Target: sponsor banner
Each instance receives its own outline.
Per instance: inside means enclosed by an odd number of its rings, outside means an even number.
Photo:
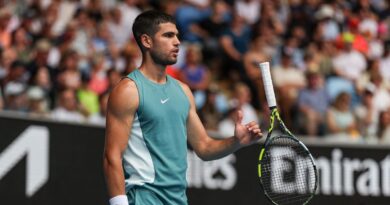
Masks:
[[[107,204],[108,195],[106,191],[102,167],[102,158],[104,142],[104,129],[97,127],[93,127],[23,119],[0,117],[0,204],[37,205],[72,205]],[[309,148],[315,158],[319,175],[319,183],[316,195],[313,199],[311,204],[351,204],[384,205],[390,203],[390,149],[383,147],[355,147],[351,146],[310,144]],[[190,205],[210,205],[221,204],[228,205],[247,204],[270,204],[265,197],[258,178],[257,167],[259,153],[261,145],[254,145],[218,160],[210,161],[201,161],[192,150],[188,150],[188,170],[187,174],[188,184],[188,197]],[[287,170],[278,170],[280,175]],[[297,182],[289,180],[289,185]],[[279,167],[278,163],[271,166]]]
[[[104,130],[100,128],[35,121],[6,118],[0,117],[0,204],[27,205],[91,205],[106,204],[107,197],[103,175],[102,166],[102,161],[104,141]]]
[[[390,204],[390,150],[382,148],[362,148],[344,147],[340,146],[336,147],[323,147],[314,145],[309,147],[314,156],[319,174],[319,182],[316,197],[315,195],[310,204],[335,204],[383,205]],[[189,152],[189,165],[188,178],[190,198],[193,204],[259,204],[266,201],[258,178],[257,167],[258,155],[261,144],[258,147],[254,146],[241,150],[220,160],[208,162],[204,162],[197,157],[193,152]],[[210,203],[210,199],[222,202]],[[296,183],[296,181],[286,183],[287,187],[291,183]],[[282,172],[286,170],[278,170]]]

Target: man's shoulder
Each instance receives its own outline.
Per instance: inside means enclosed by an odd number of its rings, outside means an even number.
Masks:
[[[135,82],[130,79],[126,78],[122,78],[118,83],[111,92],[110,95],[108,103],[108,108],[109,112],[115,113],[119,116],[125,114],[134,113],[135,111],[138,107],[139,103],[138,92],[136,87]]]
[[[116,90],[123,90],[134,89],[138,88],[136,86],[135,80],[134,82],[132,79],[125,77],[121,79],[117,84],[114,89],[114,90],[118,89]]]
[[[134,97],[138,96],[138,92],[136,84],[132,79],[126,78],[124,78],[120,80],[111,92],[110,96],[113,97],[118,97],[123,98],[130,97],[134,98]]]

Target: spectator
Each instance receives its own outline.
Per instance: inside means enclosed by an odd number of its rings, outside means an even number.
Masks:
[[[385,110],[385,111],[380,112],[379,116],[379,120],[378,135],[379,143],[385,143],[389,144],[390,142],[390,112],[389,110]]]
[[[383,81],[383,76],[378,73],[374,73],[374,74],[370,76],[370,83],[371,83],[375,86],[375,90],[373,98],[373,103],[376,110],[378,112],[389,109],[390,107],[390,94],[387,86],[386,85],[385,81]]]
[[[7,48],[11,46],[11,33],[12,31],[9,26],[10,25],[11,15],[7,7],[2,7],[0,10],[0,47],[3,48]]]
[[[208,0],[204,1],[206,5],[201,5],[197,4],[197,2],[189,0],[187,0],[187,2],[180,1],[182,2],[182,3],[178,5],[177,9],[175,13],[175,17],[177,22],[177,26],[180,34],[181,39],[184,41],[192,43],[197,42],[200,40],[198,36],[194,33],[193,33],[191,29],[192,25],[203,20],[204,19],[209,15],[208,7],[210,3]]]
[[[6,84],[9,82],[19,82],[25,85],[26,85],[28,80],[30,76],[26,69],[26,65],[23,63],[19,61],[14,61],[10,66],[8,73],[8,74],[4,80],[4,82],[2,83]]]
[[[381,40],[380,41],[379,30],[379,25],[378,16],[373,12],[370,10],[364,9],[359,12],[361,20],[361,21],[359,25],[359,31],[366,40],[368,44],[368,50],[366,55],[369,60],[380,58],[383,54],[384,50],[384,46]]]
[[[237,13],[244,18],[247,24],[252,25],[259,20],[259,19],[261,15],[261,1],[257,0],[236,0],[235,3],[234,8]]]
[[[11,81],[6,84],[4,88],[4,92],[5,102],[4,110],[13,111],[23,112],[27,112],[28,106],[28,104],[26,96],[26,85],[22,83],[13,81]]]
[[[126,30],[125,30],[125,34],[129,39],[132,35],[132,31],[131,29],[133,25],[133,23],[135,19],[141,12],[141,10],[135,5],[141,1],[138,0],[125,0],[117,5],[122,15],[121,23],[125,29],[126,28],[128,29]]]
[[[81,123],[85,121],[85,117],[81,114],[80,110],[80,106],[77,100],[77,98],[74,90],[70,89],[65,89],[61,91],[60,90],[57,100],[57,105],[50,115],[53,120],[55,120],[65,122],[72,122]]]
[[[319,58],[319,71],[323,76],[327,78],[333,74],[333,59],[337,54],[337,50],[335,46],[332,42],[326,41],[322,41],[318,43],[318,47],[317,54]]]
[[[28,106],[28,111],[30,115],[30,116],[40,118],[45,118],[49,117],[49,105],[44,92],[43,89],[37,86],[32,86],[27,89]]]
[[[255,39],[261,39],[260,41],[255,44],[260,44],[260,47],[256,48],[258,49],[262,48],[262,51],[266,56],[271,57],[276,56],[281,43],[281,37],[277,35],[275,30],[276,29],[271,26],[266,24],[259,23],[254,26],[253,36],[252,41],[250,45],[254,46],[253,42],[258,40]],[[272,62],[270,63],[275,64],[273,60]]]
[[[35,43],[35,45],[33,55],[34,60],[29,62],[28,67],[29,71],[32,73],[37,72],[35,71],[41,67],[47,67],[52,78],[57,74],[57,69],[56,69],[59,63],[61,56],[59,49],[51,43],[48,39],[43,38],[39,40]]]
[[[98,94],[88,86],[90,84],[90,80],[89,75],[85,74],[83,75],[82,76],[82,82],[81,86],[76,92],[77,97],[77,101],[80,103],[80,107],[84,110],[86,115],[90,116],[99,112],[99,105]]]
[[[257,123],[259,123],[259,118],[257,112],[254,107],[250,104],[252,96],[249,87],[245,84],[241,82],[239,82],[234,85],[234,89],[233,98],[231,103],[236,104],[237,108],[241,109],[244,117],[243,116],[242,122],[244,123],[248,123],[253,121]]]
[[[209,86],[210,78],[210,73],[207,67],[202,63],[203,61],[203,57],[201,51],[201,47],[197,44],[191,44],[187,46],[186,51],[186,58],[184,66],[180,69],[180,79],[189,86],[191,90],[196,91],[202,91],[206,90]]]
[[[38,24],[38,30],[37,28],[36,34],[37,36],[50,39],[58,37],[58,33],[55,32],[53,28],[56,21],[58,17],[59,13],[59,3],[57,2],[52,2],[43,13],[42,16],[43,19],[40,21],[42,24],[40,27]],[[63,33],[62,34],[66,33],[66,31]]]
[[[125,45],[129,38],[128,27],[130,25],[124,25],[123,21],[123,15],[122,11],[118,8],[113,8],[115,9],[110,10],[110,15],[108,19],[108,28],[114,44],[116,48],[122,48],[124,44]]]
[[[108,87],[106,91],[104,92],[110,92],[114,87],[120,80],[121,78],[121,74],[115,69],[112,68],[108,70],[106,76],[107,74],[108,83]]]
[[[287,11],[286,5],[285,4],[278,1],[267,0],[263,0],[261,5],[260,18],[257,24],[262,24],[269,28],[271,28],[275,34],[279,36],[283,35],[286,30],[285,26],[286,20],[287,20],[285,16]]]
[[[341,39],[341,43],[346,40],[345,38],[347,37],[347,42],[348,40],[352,48],[357,51],[363,54],[363,55],[367,55],[369,50],[368,43],[364,36],[360,33],[358,28],[360,23],[360,21],[356,14],[354,14],[349,17],[348,21],[347,19],[348,23],[346,31],[342,33],[338,39],[336,39],[336,41],[340,41]]]
[[[234,133],[234,129],[235,121],[237,117],[237,108],[236,108],[232,107],[234,108],[229,109],[225,115],[218,124],[218,132],[221,138],[227,138],[233,135],[231,134]]]
[[[181,5],[182,1],[180,0],[161,0],[159,1],[155,1],[155,7],[161,10],[161,11],[166,13],[172,16],[174,16],[176,13],[179,6]]]
[[[199,116],[203,123],[206,129],[206,130],[217,131],[218,129],[218,124],[222,117],[223,113],[219,108],[218,110],[218,95],[220,95],[220,91],[214,86],[210,86],[210,88],[206,90],[206,97],[204,105],[199,109]]]
[[[50,74],[48,68],[44,67],[41,67],[33,73],[33,74],[30,79],[30,84],[34,86],[37,86],[41,88],[45,94],[45,95],[49,95],[51,92],[53,88],[53,86]]]
[[[191,31],[201,38],[202,42],[204,46],[205,54],[205,62],[212,63],[220,63],[214,61],[220,58],[220,45],[218,41],[220,36],[224,30],[228,25],[229,15],[229,10],[227,4],[222,0],[216,0],[211,3],[212,8],[210,16],[209,16],[198,23],[191,26]]]
[[[71,43],[70,48],[70,49],[75,50],[78,54],[84,65],[83,68],[86,67],[88,63],[87,58],[90,52],[91,38],[92,40],[93,34],[95,29],[93,23],[92,25],[92,21],[88,15],[87,11],[83,9],[78,9],[75,14],[74,18],[73,18],[71,23],[74,24],[75,30],[74,37]]]
[[[68,50],[62,57],[60,63],[60,72],[58,75],[58,84],[60,89],[70,89],[77,90],[81,85],[81,74],[78,68],[79,57],[78,56],[77,52],[76,52],[72,50]]]
[[[355,37],[355,36],[349,33],[345,33],[342,38],[344,43],[342,50],[334,57],[333,62],[334,68],[334,72],[339,76],[349,80],[353,82],[355,82],[360,75],[366,70],[367,64],[365,57],[360,53],[357,51],[352,47],[352,43]]]
[[[98,25],[97,30],[97,35],[94,35],[91,42],[94,53],[103,53],[107,54],[109,52],[109,48],[112,46],[114,46],[112,43],[112,36],[109,30],[108,23],[106,22],[102,22]]]
[[[128,47],[132,47],[131,42],[128,42],[124,47],[122,50],[115,47],[116,46],[111,46],[109,50],[109,56],[102,56],[104,59],[104,69],[106,72],[109,68],[113,68],[121,72],[125,71],[127,67],[134,69],[138,67],[137,56],[131,56],[135,54],[126,52],[134,52],[128,50],[132,49]],[[105,55],[102,53],[97,53],[94,55]]]
[[[368,69],[361,74],[355,83],[357,91],[361,94],[362,92],[366,87],[366,85],[370,83],[372,76],[376,75],[380,75],[379,64],[380,63],[379,59],[375,59],[375,60],[368,61]],[[387,84],[385,80],[381,82],[386,84],[382,85],[380,85],[386,87],[389,85],[385,85]]]
[[[356,117],[359,130],[359,131],[363,137],[365,137],[367,141],[369,141],[374,138],[376,138],[377,129],[378,125],[378,118],[379,120],[378,112],[376,112],[373,102],[373,98],[375,91],[375,86],[372,84],[367,84],[363,92],[362,97],[362,103],[358,105],[354,108],[354,113]]]
[[[379,66],[380,72],[383,77],[385,81],[390,82],[390,48],[390,42],[386,44],[388,45],[386,46],[385,47],[385,51],[383,56],[380,60]]]
[[[330,134],[343,136],[354,137],[358,137],[359,135],[357,128],[356,120],[350,108],[351,100],[351,96],[345,92],[341,92],[336,98],[331,105],[327,111],[327,127]]]
[[[52,5],[56,7],[57,11],[55,16],[53,20],[53,26],[51,27],[51,31],[54,36],[58,36],[62,33],[63,33],[69,23],[72,19],[77,10],[79,2],[75,0],[70,0],[68,1],[61,1],[53,2],[53,4]]]
[[[306,73],[307,86],[300,91],[297,101],[299,112],[299,116],[300,125],[303,129],[303,133],[310,136],[321,136],[325,134],[326,120],[326,112],[330,103],[330,99],[326,90],[323,84],[323,80],[321,74],[317,71],[312,71],[308,70]]]
[[[92,69],[89,75],[90,75],[90,80],[88,85],[91,91],[92,91],[99,95],[106,91],[108,87],[108,82],[106,70],[107,72],[107,70],[104,56],[100,54],[96,54],[93,56],[92,65]]]
[[[105,6],[102,0],[91,0],[89,1],[88,1],[86,6],[85,7],[86,10],[88,14],[94,22],[100,22],[103,20],[103,16],[105,12],[105,9],[109,7],[105,7]],[[115,0],[114,3],[116,3]]]
[[[17,60],[18,60],[24,63],[30,62],[30,61],[32,58],[32,50],[30,49],[31,47],[31,40],[26,31],[23,27],[18,27],[12,34],[11,47],[16,51],[17,55]]]
[[[16,52],[13,49],[9,48],[5,48],[5,49],[1,51],[0,66],[0,84],[1,84],[5,83],[3,82],[9,73],[11,69],[12,68],[10,68],[14,61],[16,61],[17,57],[17,56]]]
[[[304,66],[304,56],[303,52],[299,47],[300,43],[301,45],[300,39],[299,39],[295,37],[289,37],[291,38],[287,38],[285,42],[285,45],[282,47],[281,52],[289,55],[291,59],[291,65],[292,65],[297,68],[303,70]]]
[[[243,67],[242,62],[243,55],[247,52],[249,44],[251,37],[251,30],[249,26],[245,22],[243,18],[236,13],[234,13],[232,21],[230,25],[222,34],[220,38],[220,42],[221,44],[222,50],[225,54],[223,60],[224,64],[222,65],[224,70],[222,71],[221,75],[226,78],[227,77],[234,79],[234,75],[239,76],[241,80],[245,79],[246,77],[245,71]]]
[[[320,8],[315,14],[315,16],[318,20],[317,29],[320,40],[328,41],[332,41],[336,39],[339,35],[340,34],[340,30],[336,20],[335,19],[335,13],[334,9],[331,5],[323,4]]]
[[[281,110],[281,113],[288,127],[292,127],[293,117],[293,107],[295,106],[298,95],[299,90],[303,88],[306,84],[305,77],[303,71],[299,69],[292,64],[292,58],[291,53],[282,50],[282,59],[281,64],[276,66],[271,70],[274,82],[274,85],[276,89],[276,93],[278,93],[278,99]]]
[[[136,68],[141,65],[142,57],[140,50],[139,50],[135,41],[129,41],[125,46],[122,51],[121,55],[122,59],[123,57],[124,63],[123,67],[119,66],[117,66],[117,64],[112,63],[112,66],[115,66],[115,70],[116,68],[117,70],[125,75],[126,75],[132,71]],[[112,52],[111,50],[111,54],[112,56]]]
[[[93,114],[89,116],[88,121],[89,123],[102,126],[105,126],[106,122],[106,117],[107,105],[109,94],[107,91],[99,96],[99,112]]]
[[[266,44],[266,40],[263,36],[259,36],[251,41],[249,50],[244,54],[243,58],[243,62],[244,68],[248,78],[247,83],[251,90],[252,99],[252,103],[258,110],[260,105],[266,104],[266,102],[261,72],[258,66],[258,62],[263,62],[269,60],[269,56],[266,55],[263,51],[267,45]]]

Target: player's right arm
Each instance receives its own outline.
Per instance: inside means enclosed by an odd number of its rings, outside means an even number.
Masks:
[[[103,164],[105,177],[109,196],[112,198],[117,196],[121,196],[125,195],[125,190],[124,175],[122,165],[122,155],[126,148],[134,116],[139,104],[138,93],[135,83],[131,80],[127,78],[121,80],[111,93],[109,98],[107,107],[106,126],[105,144]]]

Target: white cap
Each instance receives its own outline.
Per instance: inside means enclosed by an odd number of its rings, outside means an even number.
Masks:
[[[44,98],[45,94],[43,90],[38,86],[33,86],[28,89],[27,94],[28,98],[32,100],[40,100]]]
[[[334,16],[334,9],[329,5],[322,5],[319,10],[315,13],[315,17],[318,19],[331,18]]]
[[[364,88],[365,91],[369,91],[371,93],[375,93],[376,87],[373,83],[370,82],[366,84]]]
[[[5,96],[14,95],[18,95],[24,92],[25,90],[25,85],[21,83],[17,82],[10,82],[6,84],[4,90],[4,94]]]

